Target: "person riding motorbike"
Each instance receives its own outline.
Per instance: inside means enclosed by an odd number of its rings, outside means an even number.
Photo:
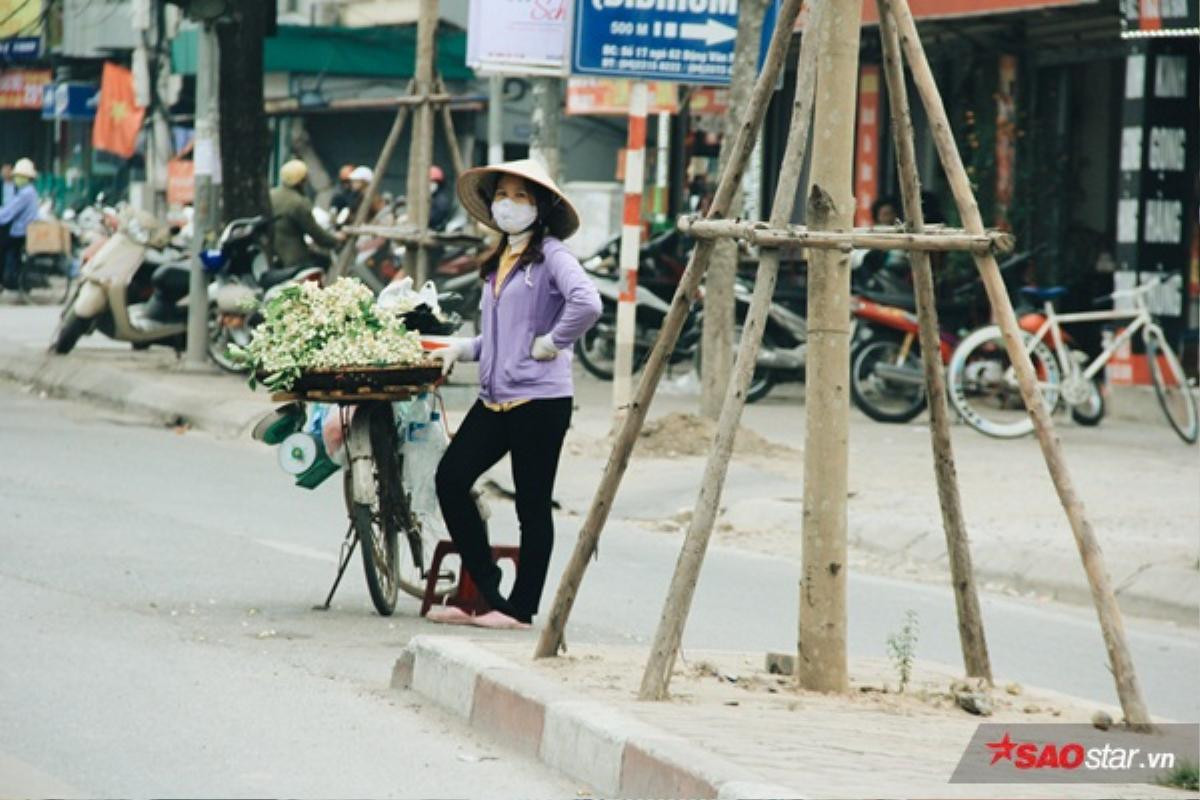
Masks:
[[[335,219],[343,208],[350,208],[352,212],[357,205],[358,197],[351,186],[351,175],[356,167],[352,164],[345,164],[340,168],[338,173],[339,187],[337,191],[332,197],[330,205],[331,214]]]
[[[432,165],[429,171],[431,198],[429,221],[429,228],[436,231],[443,231],[453,215],[454,209],[453,192],[445,186],[445,172],[438,165]]]
[[[305,193],[308,169],[304,162],[299,160],[290,160],[280,168],[281,185],[271,189],[270,200],[273,220],[271,230],[274,255],[283,267],[309,266],[327,267],[331,261],[328,255],[310,248],[304,238],[307,234],[320,248],[333,249],[345,240],[343,233],[331,234],[321,227],[313,216],[313,205]]]

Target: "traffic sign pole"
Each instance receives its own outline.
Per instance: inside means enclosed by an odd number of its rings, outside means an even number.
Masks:
[[[646,120],[648,109],[648,85],[640,80],[633,83],[631,93],[625,161],[624,209],[619,264],[621,277],[617,321],[613,390],[614,409],[619,415],[629,404],[631,395],[635,337],[636,299],[641,230],[641,213],[645,166]]]

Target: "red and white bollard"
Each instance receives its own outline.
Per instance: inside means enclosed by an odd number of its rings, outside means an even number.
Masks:
[[[648,107],[648,87],[645,81],[635,81],[632,86],[629,112],[624,181],[625,196],[619,265],[621,280],[617,317],[613,393],[614,410],[619,414],[628,406],[631,398],[635,332],[637,281],[642,224],[641,213],[645,166],[646,121]]]

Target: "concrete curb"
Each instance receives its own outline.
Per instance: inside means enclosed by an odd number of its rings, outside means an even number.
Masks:
[[[396,689],[411,689],[506,745],[536,757],[543,763],[585,784],[604,796],[660,798],[799,798],[804,795],[793,789],[770,784],[743,768],[686,741],[595,701],[585,699],[465,639],[423,635],[412,638],[394,667],[391,686]]]
[[[90,363],[80,356],[54,356],[29,350],[0,352],[0,377],[32,386],[52,396],[95,403],[136,414],[163,425],[186,424],[224,438],[234,438],[244,435],[258,418],[270,407],[269,399],[215,400],[212,395],[198,395],[146,374]]]

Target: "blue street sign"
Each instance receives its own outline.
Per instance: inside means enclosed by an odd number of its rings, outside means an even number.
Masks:
[[[99,87],[93,84],[83,83],[60,83],[44,86],[43,94],[42,119],[90,120],[95,118],[99,100]]]
[[[16,62],[37,60],[41,54],[41,37],[11,37],[0,40],[0,61]]]
[[[572,74],[713,85],[727,85],[731,79],[737,30],[738,0],[576,0],[573,33]],[[765,22],[759,60],[761,64],[774,27],[778,1],[769,6]]]

